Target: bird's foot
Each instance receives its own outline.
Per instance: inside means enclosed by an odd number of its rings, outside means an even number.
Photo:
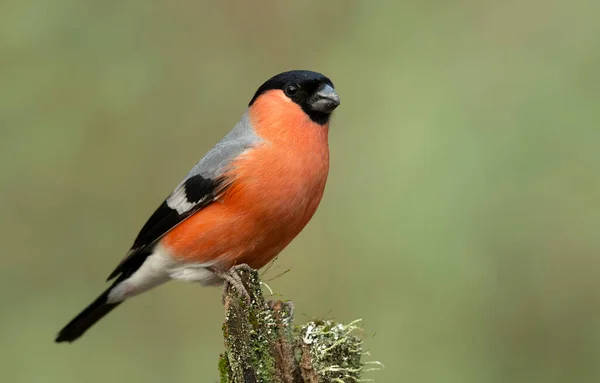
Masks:
[[[245,299],[248,304],[250,304],[252,300],[250,295],[244,285],[240,276],[237,272],[238,270],[251,271],[253,270],[246,264],[240,264],[233,267],[226,271],[220,270],[214,267],[211,267],[210,270],[225,281],[224,286],[222,298],[222,303],[225,304],[228,289],[232,287]]]

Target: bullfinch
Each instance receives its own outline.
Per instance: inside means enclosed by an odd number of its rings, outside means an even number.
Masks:
[[[71,342],[77,339],[94,324],[125,300],[170,280],[194,281],[206,285],[217,285],[224,281],[235,282],[228,273],[233,268],[245,264],[255,269],[261,268],[279,254],[302,230],[314,214],[323,195],[329,168],[328,130],[331,114],[341,102],[330,79],[317,72],[295,70],[276,75],[260,86],[250,101],[247,109],[233,129],[202,158],[154,212],[143,226],[125,257],[108,277],[112,285],[61,330],[55,342]]]

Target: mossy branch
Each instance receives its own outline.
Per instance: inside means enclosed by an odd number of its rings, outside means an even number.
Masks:
[[[249,268],[235,270],[249,294],[250,300],[230,285],[225,292],[225,320],[223,327],[225,351],[220,357],[219,366],[221,383],[346,383],[359,382],[362,369],[361,358],[363,354],[361,340],[352,332],[358,328],[355,321],[348,325],[338,324],[331,321],[313,321],[298,327],[293,326],[294,305],[290,302],[274,301],[267,302],[263,296],[258,272]]]

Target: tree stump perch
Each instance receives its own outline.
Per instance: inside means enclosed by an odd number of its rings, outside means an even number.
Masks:
[[[258,272],[249,268],[235,270],[250,296],[250,301],[230,285],[225,292],[225,321],[223,325],[225,351],[219,358],[220,383],[344,383],[359,382],[363,365],[361,363],[362,341],[352,332],[358,328],[354,322],[348,325],[338,324],[331,321],[312,321],[299,327],[293,325],[294,306],[291,302],[273,301],[267,302],[263,296]]]

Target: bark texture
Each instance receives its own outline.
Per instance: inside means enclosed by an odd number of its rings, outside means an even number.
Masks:
[[[329,321],[312,321],[299,327],[293,325],[294,306],[291,302],[273,301],[266,301],[262,293],[258,272],[249,268],[232,271],[238,274],[250,297],[249,302],[246,296],[230,285],[225,292],[225,320],[223,327],[225,351],[220,357],[219,366],[221,383],[319,383],[340,382],[349,383],[359,381],[361,371],[362,341],[352,333],[358,328],[354,323],[344,325]]]

